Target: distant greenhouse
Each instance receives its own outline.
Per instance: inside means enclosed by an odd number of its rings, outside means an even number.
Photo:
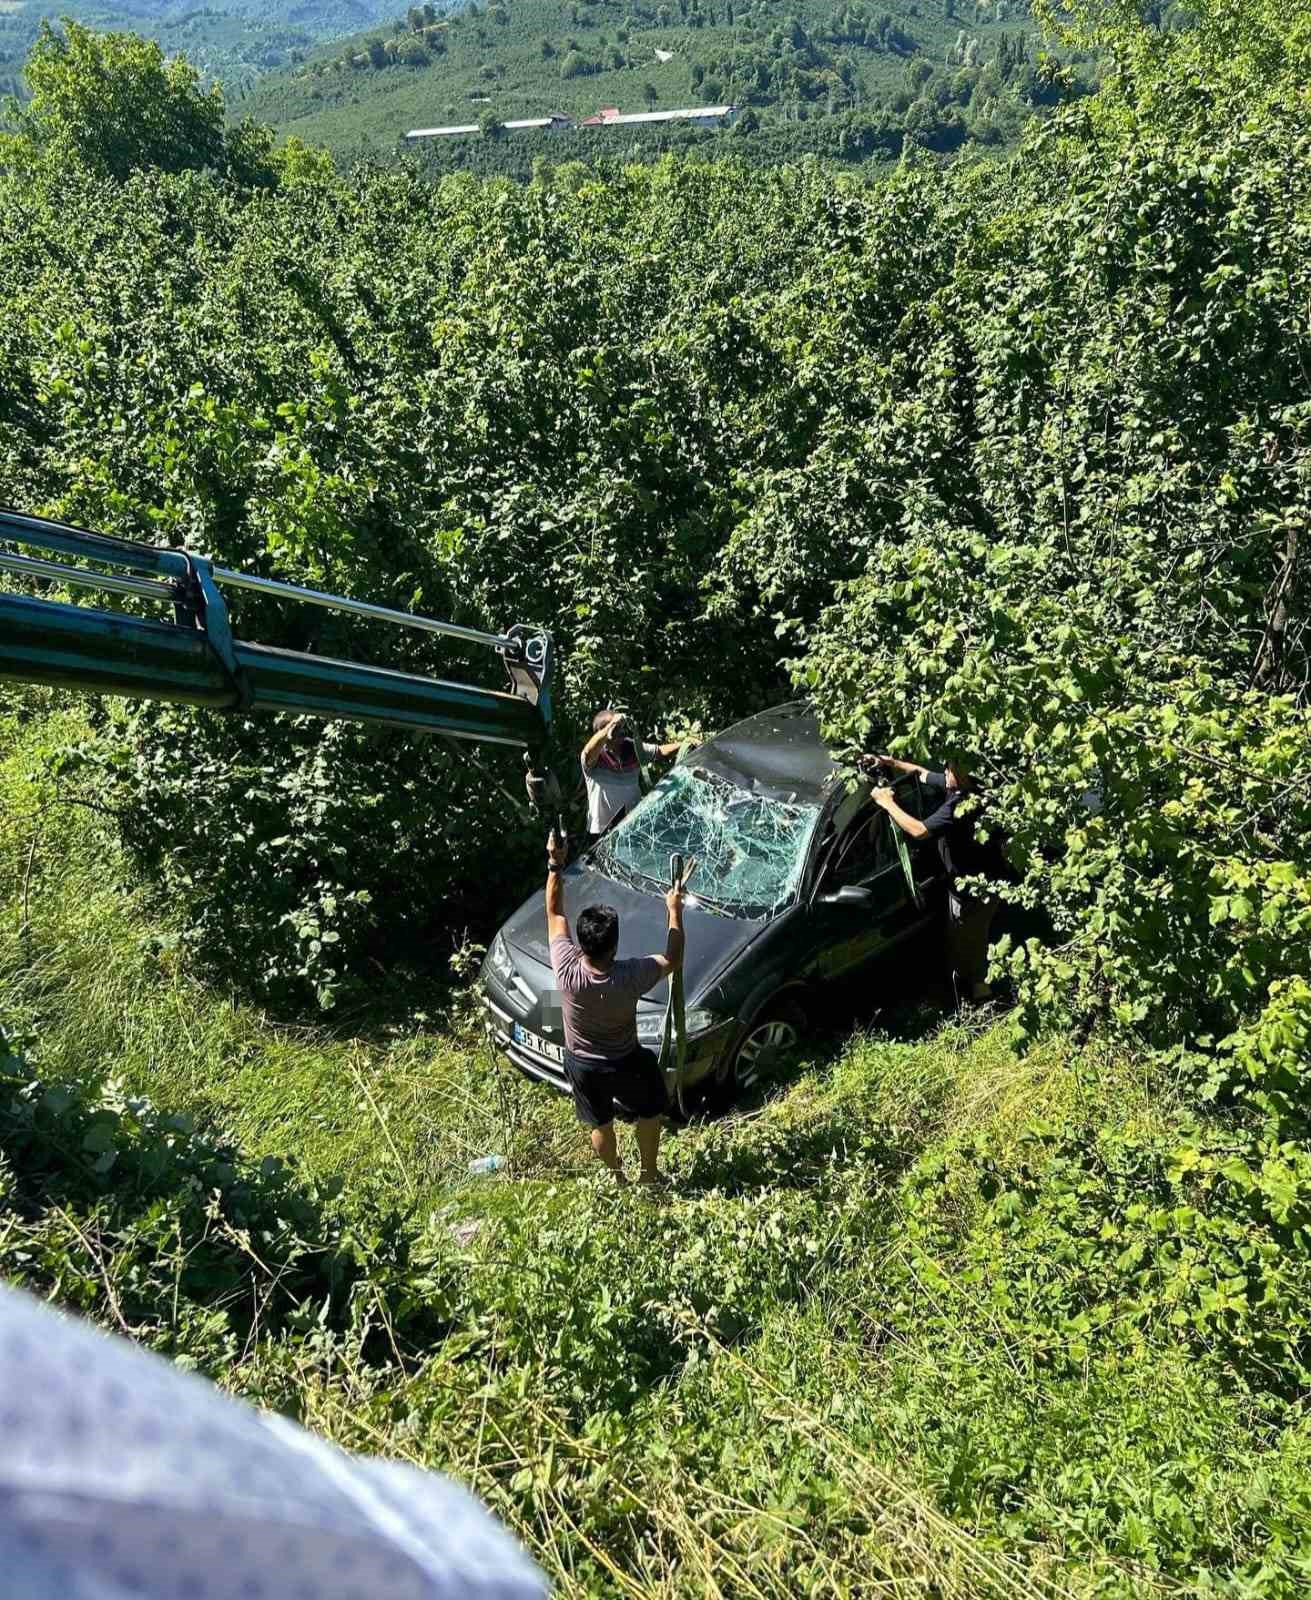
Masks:
[[[636,125],[685,121],[696,125],[707,126],[732,123],[740,109],[734,104],[637,113],[622,113],[615,107],[603,108],[593,116],[576,121],[557,113],[546,117],[509,120],[499,125],[508,132],[528,130],[562,131],[568,129]],[[481,126],[475,123],[414,129],[405,134],[407,143],[433,138],[477,135]]]
[[[615,126],[684,121],[702,125],[714,125],[733,122],[739,109],[735,104],[634,113],[622,113],[615,107],[604,108],[594,116],[581,120],[579,127]]]
[[[575,124],[568,118],[559,114],[553,114],[548,117],[510,120],[500,125],[507,131],[536,130],[557,131],[571,128]],[[480,132],[480,125],[475,123],[409,130],[405,136],[407,142],[416,142],[423,139],[450,136],[472,135]]]

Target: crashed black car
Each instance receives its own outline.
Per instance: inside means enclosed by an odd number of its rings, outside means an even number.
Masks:
[[[626,955],[662,950],[670,859],[674,852],[699,863],[686,908],[685,1002],[688,1049],[681,1090],[681,1102],[726,1106],[770,1058],[795,1047],[825,985],[867,971],[873,987],[894,948],[930,923],[941,886],[936,852],[900,853],[890,819],[869,799],[869,790],[843,781],[811,707],[795,702],[749,718],[686,754],[629,815],[567,870],[565,889],[571,925],[585,906],[607,902],[620,912],[620,953]],[[478,980],[490,1038],[520,1071],[564,1089],[562,1028],[547,945],[543,894],[537,889],[504,925],[490,946]],[[667,999],[664,982],[638,1005],[638,1037],[658,1049]],[[912,814],[922,814],[920,785],[912,777],[896,784],[898,800]]]

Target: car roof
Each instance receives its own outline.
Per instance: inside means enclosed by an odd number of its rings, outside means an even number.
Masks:
[[[812,706],[800,701],[781,705],[741,721],[713,737],[686,758],[687,766],[704,768],[750,790],[778,800],[791,799],[803,804],[822,804],[829,794],[836,771],[834,756],[821,737],[818,718]]]

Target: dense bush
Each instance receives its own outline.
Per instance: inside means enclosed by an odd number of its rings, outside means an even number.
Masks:
[[[1306,524],[1311,506],[1311,454],[1305,398],[1309,133],[1299,83],[1305,38],[1281,11],[1217,4],[1196,31],[1163,37],[1111,24],[1102,35],[1118,73],[1090,113],[1060,119],[1032,139],[1004,202],[976,180],[970,213],[945,210],[953,184],[925,174],[901,191],[924,280],[894,349],[899,375],[861,444],[882,488],[862,567],[808,638],[797,670],[827,707],[835,734],[878,738],[909,754],[963,755],[981,771],[1026,875],[1014,897],[1046,906],[1058,930],[1054,947],[1013,950],[1005,960],[1020,989],[1017,1031],[1111,1027],[1156,1057],[1190,1099],[1221,1114],[1209,1133],[1103,1141],[1093,1125],[1032,1139],[1032,1158],[1004,1181],[991,1180],[986,1149],[964,1151],[961,1167],[1001,1228],[987,1255],[962,1265],[1013,1286],[1019,1315],[1050,1291],[1045,1317],[1069,1317],[1069,1345],[1105,1339],[1104,1308],[1115,1303],[1115,1337],[1138,1337],[1157,1318],[1280,1394],[1305,1392],[1309,1348],[1296,1306],[1305,1302],[1311,1169],[1307,1148],[1308,934],[1311,930]],[[742,546],[756,581],[786,590],[822,550],[814,538],[797,548]],[[1051,1258],[1053,1213],[1083,1236],[1067,1274],[1033,1266]]]
[[[1304,614],[1311,465],[1304,398],[1308,125],[1292,82],[1298,60],[1268,23],[1254,28],[1263,75],[1239,106],[1198,75],[1199,66],[1228,74],[1243,58],[1218,22],[1216,31],[1142,43],[1139,32],[1106,35],[1122,53],[1120,77],[1090,116],[1068,117],[1034,137],[1003,205],[977,180],[969,215],[943,204],[956,186],[926,175],[901,190],[922,284],[896,346],[897,382],[861,442],[874,504],[863,572],[842,590],[798,669],[851,736],[878,725],[904,750],[971,753],[1029,869],[1022,895],[1047,905],[1063,938],[1059,949],[1014,954],[1030,1021],[1054,1005],[1068,1023],[1107,1015],[1160,1048],[1211,1048],[1269,1003],[1272,1017],[1290,1002],[1286,982],[1304,971],[1311,888],[1311,813],[1301,780],[1311,749]],[[799,549],[743,545],[750,569],[784,589],[822,550],[814,537]],[[853,340],[874,343],[853,298]]]
[[[8,497],[123,532],[201,543],[237,563],[478,621],[550,620],[565,645],[564,716],[573,729],[612,686],[653,713],[719,715],[775,692],[774,651],[785,649],[839,737],[976,760],[1023,877],[1008,893],[1047,907],[1058,941],[1000,953],[1020,990],[1013,1028],[950,1027],[925,1044],[863,1042],[736,1119],[672,1140],[673,1207],[577,1178],[587,1152],[565,1105],[499,1076],[473,1043],[425,1039],[426,1014],[384,1039],[294,1038],[194,984],[174,936],[187,929],[227,975],[324,996],[422,929],[435,939],[515,880],[503,813],[414,742],[299,724],[242,725],[153,710],[101,711],[86,739],[33,695],[20,759],[5,769],[5,1012],[40,1034],[30,1063],[0,1051],[0,1248],[6,1272],[301,1413],[335,1439],[458,1470],[511,1522],[568,1593],[866,1593],[1298,1596],[1309,1573],[1311,893],[1307,628],[1309,140],[1305,8],[1272,0],[1206,0],[1190,30],[1094,18],[1114,74],[1096,101],[1055,119],[1005,168],[943,173],[917,164],[874,190],[809,169],[762,176],[740,166],[542,174],[533,188],[366,173],[338,181],[303,151],[242,184],[202,174],[48,172],[34,149],[0,185],[0,483]],[[261,638],[382,654],[396,642],[328,625],[310,641],[273,607],[241,618]],[[174,895],[176,919],[143,928],[109,827]],[[301,1171],[261,1163],[142,1098],[150,1097],[302,1159]],[[505,1152],[509,1182],[469,1183],[469,1156]],[[415,646],[415,665],[479,663]]]
[[[0,992],[15,1048],[0,1071],[0,1263],[6,1275],[215,1375],[226,1387],[295,1413],[340,1442],[453,1471],[498,1509],[572,1597],[613,1594],[616,1570],[694,1596],[711,1555],[769,1597],[857,1592],[869,1582],[1008,1600],[1027,1583],[1137,1600],[1145,1585],[1293,1600],[1307,1573],[1307,1110],[1308,1000],[1305,984],[1288,985],[1284,1018],[1222,1054],[1229,1104],[1203,1099],[1169,1062],[1056,1040],[1015,1055],[1005,1027],[950,1026],[920,1043],[857,1040],[834,1061],[802,1067],[740,1117],[682,1131],[664,1151],[676,1187],[668,1209],[585,1174],[590,1155],[566,1101],[497,1068],[452,1013],[345,1038],[278,1026],[194,980],[174,931],[132,884],[106,817],[32,786],[36,753],[78,720],[35,693],[0,729],[9,757],[0,768]],[[467,1160],[493,1150],[509,1159],[502,1179],[470,1180]],[[903,1035],[923,1019],[889,1017]]]
[[[335,1198],[339,1184],[303,1190],[290,1169],[272,1156],[257,1164],[197,1134],[192,1117],[159,1111],[149,1100],[111,1081],[44,1080],[0,1037],[0,1210],[6,1223],[0,1242],[0,1269],[7,1281],[32,1288],[219,1379],[260,1340],[339,1344],[344,1359],[373,1360],[385,1340],[412,1348],[447,1331],[448,1298],[440,1265],[411,1249],[412,1238],[392,1216],[358,1208],[348,1220]]]
[[[484,624],[545,621],[563,645],[566,735],[610,692],[655,713],[720,717],[776,693],[774,634],[795,638],[796,672],[844,736],[886,735],[920,756],[970,747],[1028,873],[1019,896],[1045,903],[1067,943],[1013,953],[1030,1029],[1046,1013],[1083,1027],[1108,1014],[1205,1083],[1227,1076],[1213,1046],[1247,1024],[1298,971],[1308,923],[1305,662],[1307,122],[1297,87],[1305,47],[1293,10],[1216,0],[1197,29],[1162,32],[1112,19],[1082,37],[1116,67],[1101,97],[1039,129],[1009,167],[945,172],[918,165],[869,190],[810,169],[760,176],[732,166],[544,174],[532,189],[367,171],[348,181],[287,161],[256,190],[187,173],[104,178],[41,166],[4,183],[0,405],[8,426],[0,472],[7,497],[116,531],[191,540],[234,562]],[[405,942],[441,940],[516,877],[505,820],[438,750],[347,730],[248,724],[135,709],[62,765],[94,774],[140,855],[187,905],[192,931],[222,968],[273,993],[336,989]],[[241,625],[275,642],[397,653],[400,643],[329,625],[309,641],[275,611],[248,608]],[[481,663],[417,645],[409,662],[473,673]]]
[[[670,169],[550,196],[368,173],[344,184],[288,162],[282,189],[249,193],[186,174],[143,173],[122,184],[76,175],[6,181],[0,268],[5,304],[0,405],[7,422],[0,467],[6,499],[113,532],[193,543],[232,563],[483,626],[542,621],[562,646],[565,746],[599,699],[620,695],[654,718],[677,711],[717,718],[781,692],[769,618],[749,606],[708,619],[701,584],[757,481],[770,481],[781,440],[761,457],[794,355],[753,329],[753,317],[826,224],[827,188],[813,175],[784,175],[757,196],[761,225],[743,234],[731,200],[737,176]],[[216,966],[275,995],[307,982],[329,1000],[343,971],[454,928],[514,882],[518,818],[438,745],[311,724],[295,729],[141,708],[115,715],[93,747],[63,762],[95,772],[143,858],[187,905]],[[248,637],[496,681],[491,661],[328,621],[311,635],[273,607],[241,606],[236,620]],[[791,449],[804,456],[806,429],[798,418]],[[685,225],[699,215],[700,235],[689,249]]]
[[[1146,1583],[1291,1600],[1305,1576],[1308,1436],[1297,1368],[1308,1335],[1300,1213],[1281,1231],[1233,1206],[1224,1118],[1188,1113],[1130,1057],[1048,1046],[1015,1058],[1000,1028],[981,1038],[958,1026],[920,1044],[857,1041],[834,1065],[805,1068],[746,1116],[683,1132],[666,1151],[676,1197],[667,1209],[584,1176],[585,1147],[566,1102],[495,1072],[467,1037],[338,1042],[279,1030],[216,1006],[213,997],[133,943],[140,913],[52,840],[32,898],[29,949],[6,920],[0,940],[9,1015],[43,1015],[32,1062],[0,1071],[0,1122],[14,1158],[0,1191],[5,1273],[213,1373],[229,1388],[292,1411],[340,1442],[456,1472],[497,1508],[571,1596],[612,1594],[616,1570],[660,1580],[671,1595],[699,1594],[708,1549],[766,1596],[842,1594],[871,1581],[1002,1600],[1029,1583],[1136,1600]],[[217,1115],[297,1161],[263,1163],[194,1131]],[[116,1089],[54,1071],[95,1042],[131,1080]],[[508,1154],[510,1182],[464,1180],[466,1154],[491,1148]],[[76,811],[58,829],[65,843],[94,837],[99,821]],[[90,916],[95,960],[67,935]],[[139,1083],[189,1116],[143,1104]],[[406,1213],[384,1222],[389,1191]]]

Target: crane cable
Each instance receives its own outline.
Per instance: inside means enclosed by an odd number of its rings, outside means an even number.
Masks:
[[[463,749],[459,742],[447,736],[442,736],[444,742],[457,757],[461,757],[475,767],[488,783],[498,790],[512,808],[530,821],[533,817],[533,807],[515,796],[495,776],[470,750]]]

